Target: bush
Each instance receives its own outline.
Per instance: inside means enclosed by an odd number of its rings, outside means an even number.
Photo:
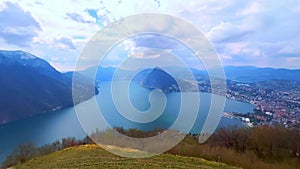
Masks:
[[[210,137],[208,141],[203,144],[199,144],[198,140],[200,135],[191,134],[186,136],[184,140],[179,144],[172,148],[167,153],[186,156],[201,157],[210,160],[218,161],[248,169],[257,169],[262,168],[267,169],[296,168],[294,169],[300,168],[300,160],[299,156],[300,152],[300,136],[299,131],[289,129],[279,126],[259,126],[261,127],[249,128],[239,128],[235,127],[231,128],[220,128]],[[135,129],[126,130],[122,128],[115,128],[116,132],[112,130],[99,131],[99,130],[81,140],[76,140],[74,137],[64,138],[60,141],[58,140],[52,143],[37,148],[32,144],[22,144],[7,157],[2,167],[5,168],[15,165],[19,163],[23,163],[37,156],[45,155],[65,148],[85,144],[95,144],[92,140],[101,140],[103,144],[114,145],[122,147],[128,146],[131,148],[139,149],[145,151],[156,151],[153,147],[168,145],[168,143],[164,144],[165,139],[162,138],[159,143],[155,142],[150,147],[143,144],[138,144],[134,142],[128,142],[127,138],[120,137],[120,133],[132,137],[143,138],[152,137],[164,131],[160,129],[158,129],[151,131],[143,131]]]
[[[37,150],[33,143],[29,143],[27,144],[22,144],[18,146],[18,148],[13,151],[6,159],[3,163],[2,167],[5,168],[7,168],[11,166],[15,165],[19,163],[23,163],[33,158],[37,155]]]
[[[8,168],[8,167],[16,165],[20,163],[24,163],[38,156],[46,155],[59,150],[69,147],[85,144],[84,140],[85,141],[89,141],[85,139],[83,140],[77,140],[73,137],[68,137],[70,138],[64,138],[60,141],[58,140],[54,142],[51,144],[47,144],[43,146],[39,147],[37,147],[32,143],[22,144],[17,147],[11,154],[7,156],[6,160],[2,163],[2,167],[0,168]]]

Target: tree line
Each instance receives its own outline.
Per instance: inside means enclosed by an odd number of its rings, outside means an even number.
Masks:
[[[278,125],[274,126],[262,126],[251,128],[241,128],[237,127],[225,128],[219,128],[204,144],[199,144],[198,140],[201,135],[197,134],[188,134],[186,138],[166,153],[177,155],[200,157],[210,160],[220,161],[228,164],[250,169],[263,168],[291,168],[300,169],[300,132],[292,129],[288,129]],[[70,147],[87,144],[96,144],[92,141],[102,137],[110,137],[118,142],[108,142],[104,144],[119,145],[120,142],[125,142],[127,140],[118,139],[118,135],[112,135],[112,130],[101,131],[97,130],[96,131],[82,139],[77,139],[73,137],[65,138],[43,146],[38,147],[31,143],[23,144],[19,145],[6,159],[2,164],[2,168],[7,168],[14,165],[28,161],[36,157],[45,155]],[[125,129],[121,127],[114,128],[118,133],[137,138],[145,138],[157,135],[164,131],[163,129],[157,129],[150,131],[144,131],[136,129]],[[127,146],[131,144],[123,144]],[[131,145],[135,148],[135,145]]]

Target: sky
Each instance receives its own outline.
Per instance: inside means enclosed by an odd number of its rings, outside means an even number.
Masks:
[[[23,50],[31,53],[46,60],[58,70],[63,71],[73,70],[77,59],[86,43],[95,33],[111,23],[131,15],[146,13],[158,13],[167,14],[178,17],[192,24],[203,33],[212,44],[221,60],[223,65],[250,65],[260,67],[270,67],[279,68],[300,69],[300,22],[299,18],[300,14],[300,0],[294,0],[279,1],[269,0],[264,0],[260,1],[252,0],[207,0],[203,1],[195,0],[184,1],[176,0],[104,0],[100,1],[90,0],[53,0],[49,1],[27,0],[0,1],[0,50]],[[133,49],[142,49],[149,39],[145,38],[134,38],[124,42],[124,50],[130,51],[132,56],[141,57],[146,56],[144,52],[138,51],[132,55]],[[166,47],[174,47],[172,41],[165,41],[155,40]],[[112,57],[106,62],[112,65],[117,57]]]

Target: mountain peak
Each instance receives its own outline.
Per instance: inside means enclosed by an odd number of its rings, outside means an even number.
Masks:
[[[9,51],[7,50],[0,50],[0,56],[4,57],[4,56],[10,59],[25,59],[23,60],[37,59],[37,57],[27,52],[20,50]]]
[[[15,51],[20,54],[20,59],[24,59],[27,60],[32,59],[36,59],[37,57],[29,53],[23,51],[17,50],[19,51]]]
[[[159,70],[164,71],[161,67],[157,66],[152,69],[154,70]]]
[[[161,68],[160,67],[156,67],[152,69],[147,69],[140,72],[135,76],[133,80],[139,82],[142,87],[144,87],[152,89],[158,89],[163,91],[166,92],[178,91],[179,89],[178,85],[175,79],[169,74]]]
[[[53,73],[57,73],[56,69],[55,69],[46,61],[30,53],[20,50],[9,51],[7,50],[0,50],[0,63],[9,66],[21,66],[33,69],[43,69],[45,74]]]
[[[76,85],[72,85],[72,79],[59,72],[55,69],[47,62],[29,53],[22,51],[6,51],[0,50],[0,93],[2,97],[0,100],[0,123],[9,122],[25,118],[37,114],[71,106],[74,104],[72,97],[72,89],[82,90],[82,94],[75,100],[75,104],[88,99],[94,95],[95,91],[91,91],[87,86],[92,85],[92,83],[86,83],[85,79]]]

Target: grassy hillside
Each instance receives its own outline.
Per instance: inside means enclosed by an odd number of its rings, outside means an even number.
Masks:
[[[51,168],[192,168],[215,169],[232,169],[237,167],[229,166],[221,163],[213,162],[205,160],[200,158],[190,157],[177,156],[168,154],[164,154],[148,158],[137,159],[129,158],[125,158],[114,155],[104,150],[96,145],[83,145],[69,148],[44,156],[33,159],[28,162],[21,165],[18,165],[14,168],[44,168],[42,169]],[[121,151],[126,151],[129,153],[140,153],[142,152],[133,151],[129,149],[125,149],[117,148]],[[117,147],[109,147],[115,149]]]

